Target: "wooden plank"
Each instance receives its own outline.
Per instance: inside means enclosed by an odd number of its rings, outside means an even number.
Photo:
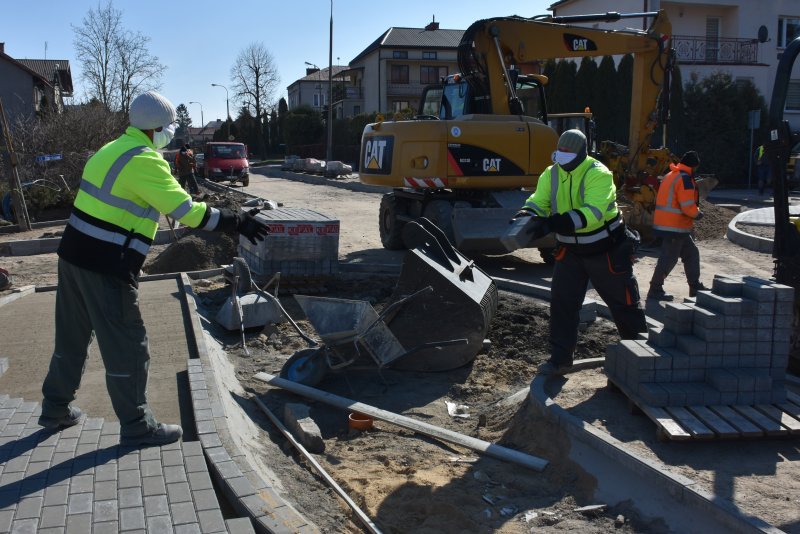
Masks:
[[[710,409],[739,431],[743,437],[759,437],[764,435],[764,431],[734,410],[729,406],[720,406],[710,406]]]
[[[779,408],[793,417],[800,420],[800,407],[792,403],[786,403],[778,404]]]
[[[687,433],[663,408],[644,405],[639,405],[642,410],[664,433],[669,439],[678,441],[691,439],[691,434]]]
[[[764,430],[767,436],[780,436],[788,434],[788,430],[779,423],[767,417],[751,406],[739,405],[735,405],[733,408],[755,424]]]
[[[800,422],[789,414],[785,413],[779,408],[775,406],[766,404],[760,404],[755,406],[756,409],[768,417],[777,422],[787,429],[792,434],[800,434]]]
[[[741,436],[739,431],[720,417],[706,406],[689,406],[688,410],[713,431],[720,438],[728,439],[733,438],[737,438]]]
[[[706,426],[698,419],[686,409],[682,407],[667,407],[666,411],[674,417],[682,427],[688,430],[694,439],[702,440],[705,439],[712,439],[715,437],[715,433]]]

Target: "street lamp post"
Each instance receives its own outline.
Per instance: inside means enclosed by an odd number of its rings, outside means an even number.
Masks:
[[[328,121],[327,140],[326,161],[330,162],[332,159],[332,136],[333,132],[332,109],[333,98],[332,75],[332,57],[333,35],[333,0],[330,0],[330,16],[329,39],[329,61],[328,80],[329,86]]]
[[[226,104],[227,122],[228,138],[230,138],[230,122],[231,116],[230,118],[229,103],[229,95],[227,87],[223,85],[219,84],[212,83],[211,86],[223,88],[226,92]]]
[[[191,101],[188,103],[193,104],[197,104],[200,106],[201,110],[201,128],[204,128],[205,126],[202,103],[195,101]]]

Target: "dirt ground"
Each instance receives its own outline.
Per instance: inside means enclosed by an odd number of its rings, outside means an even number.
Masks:
[[[330,392],[547,459],[552,464],[541,474],[379,422],[365,433],[347,429],[346,413],[315,403],[311,411],[325,438],[326,450],[318,459],[384,532],[611,532],[667,532],[661,521],[642,521],[628,505],[587,514],[574,509],[594,503],[589,499],[597,482],[566,457],[566,438],[546,421],[536,418],[526,403],[502,401],[530,384],[537,364],[547,357],[548,304],[501,291],[500,306],[487,336],[492,344],[465,367],[439,374],[351,368],[328,376],[319,387]],[[696,481],[743,510],[789,532],[800,533],[800,488],[796,475],[800,466],[800,452],[796,440],[737,443],[662,444],[655,441],[655,427],[647,418],[629,415],[623,395],[608,389],[601,370],[573,374],[552,393],[558,403],[641,453]],[[402,253],[381,249],[376,222],[379,195],[253,175],[248,192],[295,207],[309,207],[341,219],[340,258],[355,262],[398,262]],[[270,467],[280,476],[286,497],[326,532],[360,532],[352,519],[344,526],[341,517],[352,517],[329,489],[308,470],[266,419],[261,418]],[[242,384],[281,415],[283,403],[299,399],[251,379],[259,370],[278,375],[284,360],[307,345],[290,327],[284,324],[263,331],[248,332],[249,359],[238,347],[238,335],[219,332]],[[770,256],[747,251],[723,239],[732,212],[706,203],[697,234],[703,265],[703,281],[708,285],[715,273],[745,273],[768,278],[773,270]],[[545,284],[551,276],[535,251],[521,251],[502,257],[480,257],[475,260],[494,275]],[[16,285],[55,283],[55,254],[3,259],[0,265],[12,272]],[[393,279],[371,278],[328,285],[326,296],[365,300],[379,308],[391,292]],[[210,243],[185,237],[173,247],[153,247],[146,271],[191,268],[181,262]],[[606,344],[618,340],[613,324],[600,319],[582,332],[576,359],[603,356]],[[197,285],[203,307],[214,311],[230,293],[219,279]],[[644,293],[658,255],[657,247],[643,248],[635,270]],[[689,293],[678,266],[664,287],[681,298]],[[450,417],[445,400],[466,406],[470,418]],[[292,297],[280,298],[293,318],[303,317]],[[648,302],[648,315],[657,316],[661,307]],[[213,245],[199,257],[211,257],[220,247]],[[303,320],[300,327],[313,334],[313,327]]]

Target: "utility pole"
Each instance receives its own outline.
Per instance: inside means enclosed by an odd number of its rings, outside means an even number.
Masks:
[[[333,122],[333,115],[332,111],[333,97],[332,74],[332,56],[333,34],[333,0],[331,0],[330,5],[329,51],[328,90],[329,88],[328,113],[327,145],[326,156],[326,161],[329,162],[333,159],[332,150]]]
[[[17,224],[21,232],[31,230],[31,224],[25,203],[18,171],[18,160],[13,148],[12,140],[1,97],[0,99],[0,118],[2,121],[2,130],[8,155],[11,172],[9,176],[9,184],[12,196],[12,207],[17,219]]]

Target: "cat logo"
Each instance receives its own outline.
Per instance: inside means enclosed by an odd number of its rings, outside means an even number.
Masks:
[[[483,171],[490,173],[496,173],[500,172],[500,168],[501,160],[500,158],[483,158]]]
[[[363,164],[363,168],[374,173],[387,174],[391,171],[391,165],[393,138],[389,136],[376,136],[366,139],[364,145]]]
[[[568,33],[564,35],[564,43],[568,51],[574,52],[595,51],[597,50],[597,45],[591,40],[582,36]]]

